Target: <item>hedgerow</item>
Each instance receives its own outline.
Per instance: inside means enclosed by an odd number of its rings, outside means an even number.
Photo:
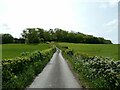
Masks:
[[[5,89],[10,88],[8,89],[12,88],[17,89],[23,88],[23,89],[30,84],[37,74],[40,73],[45,66],[49,61],[55,51],[55,48],[50,48],[50,49],[43,51],[39,51],[39,50],[34,52],[29,55],[26,55],[13,59],[2,60],[2,88]]]
[[[84,54],[84,55],[80,53],[76,53],[75,51],[74,55],[69,54],[74,51],[70,50],[67,49],[66,51],[63,51],[65,56],[71,63],[75,71],[78,73],[79,77],[81,77],[85,79],[89,85],[92,85],[88,87],[93,88],[106,88],[111,89],[120,88],[120,61],[114,61],[110,58],[109,57],[93,56],[89,56]]]

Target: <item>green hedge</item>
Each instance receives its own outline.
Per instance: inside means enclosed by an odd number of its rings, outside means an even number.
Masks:
[[[43,69],[47,63],[48,63],[52,56],[55,51],[55,48],[50,48],[50,49],[43,51],[39,51],[39,50],[32,53],[28,56],[27,55],[25,56],[19,57],[15,59],[12,59],[2,60],[2,82],[3,80],[2,84],[2,88],[5,89],[10,88],[8,89],[12,88],[17,89],[23,88],[23,89],[31,83],[37,74],[39,74]]]
[[[88,87],[93,88],[107,88],[109,89],[120,88],[120,61],[114,61],[110,58],[108,58],[97,56],[91,56],[85,55],[78,53],[73,53],[75,54],[71,56],[71,54],[70,53],[74,51],[70,50],[67,49],[66,51],[63,51],[65,56],[69,60],[73,67],[76,72],[78,73],[79,77],[80,77],[84,78],[87,83],[89,83],[90,86]]]

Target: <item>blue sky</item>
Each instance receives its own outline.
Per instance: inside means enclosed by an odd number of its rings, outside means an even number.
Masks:
[[[118,7],[117,3],[115,4],[111,4],[111,6],[109,2],[87,2],[83,3],[79,2],[80,3],[77,3],[75,7],[76,11],[76,17],[80,17],[76,19],[78,19],[78,23],[82,23],[80,25],[81,30],[80,28],[79,31],[89,34],[91,34],[97,36],[104,37],[104,38],[112,40],[113,43],[118,43]]]
[[[48,30],[51,28],[59,28],[70,31],[81,32],[86,34],[90,34],[99,37],[104,37],[105,39],[109,39],[114,43],[118,43],[118,0],[72,0],[0,0],[0,33],[9,33],[13,35],[14,37],[18,37],[22,36],[19,34],[22,33],[22,30],[28,27],[39,27]]]

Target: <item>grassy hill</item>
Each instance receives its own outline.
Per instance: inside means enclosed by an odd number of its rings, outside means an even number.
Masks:
[[[33,44],[28,45],[30,44],[3,44],[2,47],[2,57],[3,59],[14,58],[20,56],[21,53],[26,52],[33,52],[37,50],[44,50],[49,48],[49,44],[35,44],[37,45]]]
[[[79,53],[87,54],[91,56],[95,55],[98,56],[110,57],[114,59],[114,60],[118,60],[118,44],[82,44],[68,43],[57,43],[62,46],[67,46],[71,49],[72,49],[76,52],[81,52]]]

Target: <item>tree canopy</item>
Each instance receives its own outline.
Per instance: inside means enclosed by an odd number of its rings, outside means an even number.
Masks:
[[[2,43],[5,44],[9,43],[13,43],[14,38],[13,37],[11,34],[2,34]]]
[[[88,35],[78,32],[70,32],[57,28],[53,29],[49,29],[48,31],[41,28],[25,28],[27,29],[23,30],[22,36],[25,40],[26,43],[37,43],[49,41],[49,42],[53,41],[58,42],[62,42],[77,43],[81,43],[96,44],[111,44],[113,43],[109,40],[107,40],[101,37],[96,37],[92,35]]]
[[[22,38],[15,38],[10,34],[0,34],[2,37],[2,42],[3,44],[12,43],[26,43],[28,44],[35,43],[48,42],[46,41],[50,42],[52,41],[59,42],[64,42],[75,43],[79,43],[94,44],[111,44],[113,43],[109,40],[107,40],[101,37],[96,37],[92,35],[82,34],[84,33],[78,32],[72,32],[74,31],[69,32],[58,28],[53,29],[45,30],[41,28],[28,28],[24,29],[22,33],[21,32]]]

